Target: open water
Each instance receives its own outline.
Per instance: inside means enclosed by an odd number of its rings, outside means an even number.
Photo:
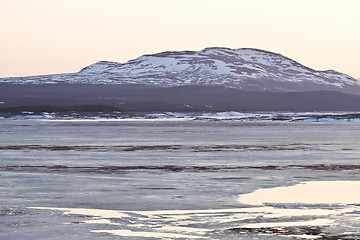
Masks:
[[[133,120],[122,119],[114,121],[48,120],[0,120],[0,239],[16,240],[21,239],[344,239],[360,239],[360,199],[356,199],[346,203],[331,201],[342,187],[331,182],[359,184],[360,178],[360,123],[278,122],[231,122],[175,119]],[[326,203],[311,202],[267,202],[265,196],[260,203],[242,202],[239,198],[260,189],[275,189],[281,186],[295,186],[321,181],[333,194]],[[358,189],[349,192],[357,193]]]

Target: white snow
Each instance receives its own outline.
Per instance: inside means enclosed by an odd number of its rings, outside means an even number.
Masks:
[[[212,60],[214,63],[215,68],[216,66],[216,73],[219,74],[227,74],[231,75],[233,74],[232,70],[234,70],[228,66],[230,65],[228,65],[224,62],[219,60]]]
[[[335,227],[342,224],[345,217],[349,221],[358,221],[358,213],[360,209],[359,205],[338,205],[327,208],[314,206],[310,208],[302,205],[290,205],[284,208],[281,206],[264,206],[220,209],[167,210],[143,211],[122,211],[116,210],[63,208],[41,207],[30,207],[42,211],[59,211],[66,215],[78,215],[84,219],[80,224],[86,224],[85,228],[92,232],[111,234],[124,237],[128,236],[144,238],[148,237],[166,239],[194,239],[192,238],[206,239],[210,238],[206,234],[217,229],[226,229],[226,226],[245,228],[263,228],[268,227],[272,228],[282,227],[330,226]],[[307,235],[299,233],[291,236],[307,239]],[[310,239],[314,239],[322,235],[313,235]],[[97,224],[103,224],[100,231]],[[336,187],[334,191],[339,190]]]

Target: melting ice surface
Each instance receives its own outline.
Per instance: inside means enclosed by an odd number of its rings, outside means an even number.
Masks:
[[[338,232],[346,226],[349,231],[349,221],[356,224],[350,227],[350,231],[345,234],[358,237],[347,239],[358,239],[360,232],[357,223],[360,219],[360,192],[356,190],[360,189],[360,181],[312,181],[290,186],[260,189],[248,194],[239,195],[239,202],[250,205],[244,208],[222,209],[190,210],[127,211],[93,209],[36,207],[33,209],[56,211],[61,211],[66,215],[81,215],[87,217],[80,223],[90,225],[91,231],[96,233],[127,237],[166,239],[235,239],[239,237],[243,239],[259,239],[249,237],[248,233],[258,233],[266,239],[271,236],[275,236],[279,238],[312,239],[324,239],[328,234],[334,236],[342,234]],[[91,227],[99,224],[106,226],[101,229]],[[230,232],[235,232],[241,234],[234,237]],[[326,235],[319,228],[327,229]]]
[[[180,118],[176,121],[151,120],[152,116],[147,119],[117,121],[77,120],[1,120],[0,151],[0,193],[0,238],[9,240],[70,239],[82,240],[89,239],[219,239],[223,240],[282,239],[360,239],[360,206],[356,193],[360,179],[360,123],[327,123],[272,121],[265,122],[233,120],[240,113],[230,112],[214,119],[195,120]],[[301,194],[294,200],[282,198],[278,202],[273,196],[280,196],[279,191],[289,195]],[[321,201],[326,185],[330,186],[330,196]],[[337,199],[338,195],[348,195],[346,203]],[[313,197],[308,201],[300,200],[305,194]]]

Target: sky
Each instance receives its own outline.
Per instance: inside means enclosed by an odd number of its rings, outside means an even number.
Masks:
[[[200,50],[207,47],[256,48],[279,53],[316,70],[334,69],[360,79],[360,0],[0,0],[0,77],[26,76],[59,73],[76,72],[93,63],[104,60],[108,61],[125,62],[143,55],[166,51],[189,50]]]

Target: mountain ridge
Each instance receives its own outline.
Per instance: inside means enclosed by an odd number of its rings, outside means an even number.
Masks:
[[[86,67],[75,73],[47,75],[24,77],[4,78],[0,79],[0,83],[23,84],[52,84],[56,83],[79,84],[141,84],[162,87],[168,87],[192,85],[217,86],[234,88],[249,91],[262,91],[281,92],[304,91],[338,91],[360,95],[360,86],[359,81],[345,74],[332,70],[318,71],[303,65],[283,55],[264,50],[252,48],[243,48],[235,49],[220,47],[211,47],[198,51],[168,51],[152,54],[147,54],[123,63],[104,61],[97,62]]]

